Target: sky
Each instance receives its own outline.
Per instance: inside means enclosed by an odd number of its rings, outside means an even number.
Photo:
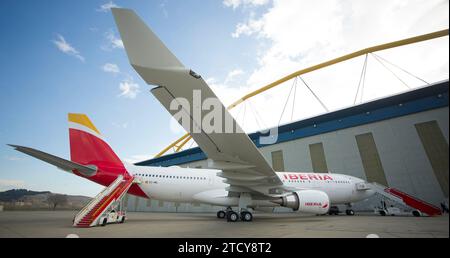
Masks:
[[[0,4],[0,69],[1,73],[0,88],[0,191],[17,188],[81,195],[94,196],[102,187],[15,151],[5,144],[16,144],[35,148],[66,158],[70,157],[68,140],[67,113],[86,113],[122,160],[133,162],[149,159],[184,133],[150,93],[150,88],[130,66],[109,8],[114,7],[132,8],[141,17],[184,64],[203,76],[225,104],[229,104],[245,94],[292,72],[366,47],[449,28],[449,0],[381,0],[377,1],[337,0],[153,0],[94,0],[63,1],[49,0],[2,0]],[[425,83],[393,66],[387,65],[406,85],[399,80],[373,57],[369,55],[364,90],[356,94],[365,57],[358,58],[302,76],[330,111],[353,105],[355,99],[360,103],[424,86]],[[232,112],[245,131],[249,132],[325,113],[324,109],[299,80],[293,92],[293,80],[275,88],[236,108]],[[449,78],[449,46],[448,37],[433,40],[377,53],[375,54],[430,83]],[[285,104],[287,110],[280,119]]]

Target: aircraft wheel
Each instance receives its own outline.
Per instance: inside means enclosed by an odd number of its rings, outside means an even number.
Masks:
[[[350,209],[346,210],[346,215],[351,216],[355,215],[355,214],[354,210]]]
[[[239,220],[239,216],[236,212],[232,211],[228,211],[230,212],[227,212],[227,221],[230,222],[235,222]]]
[[[107,225],[107,218],[104,218],[102,221],[101,226],[103,227]]]
[[[120,221],[121,224],[125,222],[125,216],[123,216]]]
[[[418,211],[416,210],[415,209],[412,213],[414,217],[420,217],[421,215],[422,214]]]
[[[240,217],[242,221],[246,222],[250,222],[253,220],[253,216],[252,213],[251,213],[247,211],[244,211],[240,213]]]
[[[223,210],[217,212],[217,218],[218,218],[222,219],[226,217],[226,215],[225,211],[221,211]]]

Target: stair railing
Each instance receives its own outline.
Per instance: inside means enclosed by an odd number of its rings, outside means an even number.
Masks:
[[[73,225],[77,225],[85,215],[89,213],[95,206],[101,200],[106,196],[110,194],[112,190],[116,188],[122,181],[124,176],[120,175],[119,175],[117,179],[110,185],[103,190],[96,196],[92,199],[90,203],[83,208],[75,217]]]

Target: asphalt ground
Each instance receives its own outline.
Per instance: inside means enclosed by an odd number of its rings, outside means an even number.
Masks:
[[[110,224],[104,227],[82,228],[72,228],[72,219],[76,213],[71,211],[5,211],[0,213],[0,237],[5,238],[52,237],[63,238],[69,235],[84,238],[121,237],[176,238],[217,238],[250,237],[262,238],[266,237],[281,238],[291,237],[296,238],[310,237],[317,238],[345,238],[349,237],[364,238],[368,236],[386,238],[449,238],[449,215],[437,217],[418,217],[406,216],[384,217],[372,214],[358,214],[354,216],[310,216],[294,214],[254,214],[254,222],[240,222],[230,223],[223,219],[218,219],[215,214],[181,213],[157,213],[129,212],[125,224]]]

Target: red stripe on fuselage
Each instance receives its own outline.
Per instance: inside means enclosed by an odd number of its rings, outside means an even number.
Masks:
[[[143,191],[139,185],[135,184],[133,184],[128,191],[128,193],[129,193],[133,195],[145,198],[149,198],[150,197],[146,195],[144,191]]]

